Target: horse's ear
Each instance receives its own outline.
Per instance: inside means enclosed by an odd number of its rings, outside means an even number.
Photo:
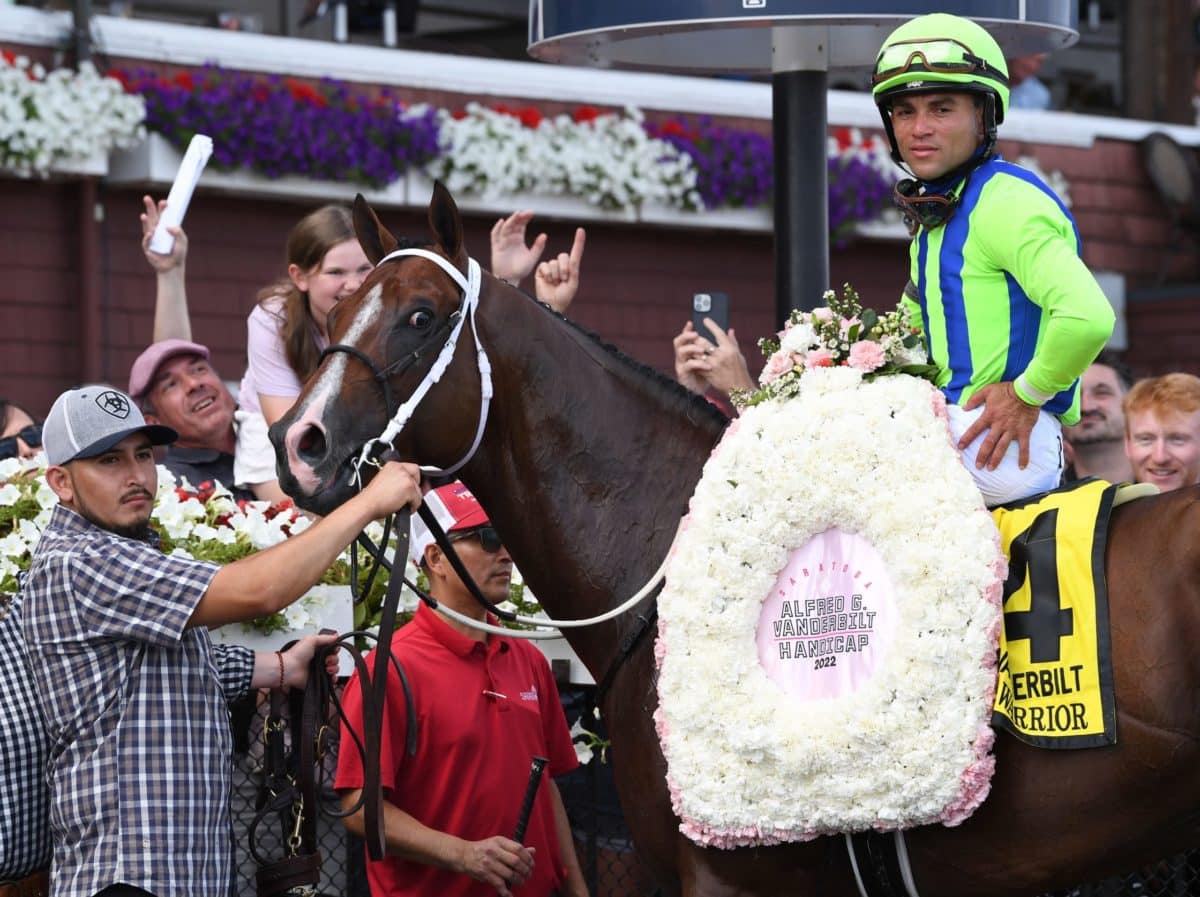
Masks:
[[[446,256],[452,260],[462,271],[466,269],[467,259],[463,244],[463,230],[460,214],[450,193],[440,180],[436,180],[434,186],[433,193],[428,212],[429,225],[436,240]]]
[[[376,214],[360,192],[355,198],[353,206],[353,222],[356,235],[369,261],[375,265],[385,256],[397,248],[399,242],[382,224]]]

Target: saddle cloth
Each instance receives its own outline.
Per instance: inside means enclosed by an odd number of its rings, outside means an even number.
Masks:
[[[1004,610],[999,649],[998,680],[992,723],[1032,745],[1050,748],[1079,748],[1114,744],[1117,739],[1104,563],[1109,518],[1118,487],[1101,480],[1092,479],[993,510],[1005,552],[1009,557],[1009,572],[1004,588]]]

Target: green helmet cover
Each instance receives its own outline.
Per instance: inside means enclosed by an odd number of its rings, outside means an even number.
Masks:
[[[1002,122],[1009,103],[1008,69],[1003,53],[994,38],[980,25],[969,19],[945,13],[934,13],[915,18],[897,28],[885,41],[877,58],[875,73],[879,75],[887,50],[897,46],[901,53],[910,46],[913,52],[920,50],[923,43],[953,42],[969,49],[970,53],[982,60],[1001,77],[981,71],[957,72],[928,69],[915,59],[912,67],[874,85],[872,93],[877,105],[883,106],[896,96],[916,92],[931,92],[940,88],[987,92],[996,95],[996,123]]]

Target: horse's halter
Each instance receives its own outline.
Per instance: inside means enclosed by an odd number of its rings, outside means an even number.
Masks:
[[[364,463],[379,466],[378,453],[388,448],[407,424],[430,389],[439,382],[452,360],[463,325],[470,317],[480,377],[481,394],[480,417],[474,441],[464,456],[448,468],[422,467],[423,472],[436,476],[446,476],[458,470],[472,458],[481,442],[493,393],[490,362],[480,340],[474,314],[478,306],[481,281],[481,268],[473,258],[468,260],[468,277],[464,277],[458,269],[442,256],[424,249],[410,248],[395,251],[382,258],[376,267],[388,261],[407,256],[418,256],[433,262],[443,269],[462,290],[462,297],[459,307],[416,350],[381,370],[369,356],[356,347],[344,344],[332,344],[325,349],[321,357],[337,352],[346,352],[364,363],[383,390],[386,409],[392,416],[384,430],[376,437],[367,441],[354,465],[354,478],[361,486],[361,468]],[[388,377],[405,370],[419,360],[448,327],[450,333],[432,367],[407,400],[394,411]]]

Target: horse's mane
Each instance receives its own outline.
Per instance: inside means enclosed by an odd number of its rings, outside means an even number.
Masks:
[[[694,419],[694,415],[706,416],[721,428],[727,427],[729,420],[721,411],[705,398],[685,388],[675,380],[655,369],[633,358],[614,345],[605,341],[595,333],[563,315],[521,289],[514,287],[516,291],[548,313],[562,321],[577,333],[623,365],[627,366],[647,380],[669,401],[669,410],[678,412]]]

